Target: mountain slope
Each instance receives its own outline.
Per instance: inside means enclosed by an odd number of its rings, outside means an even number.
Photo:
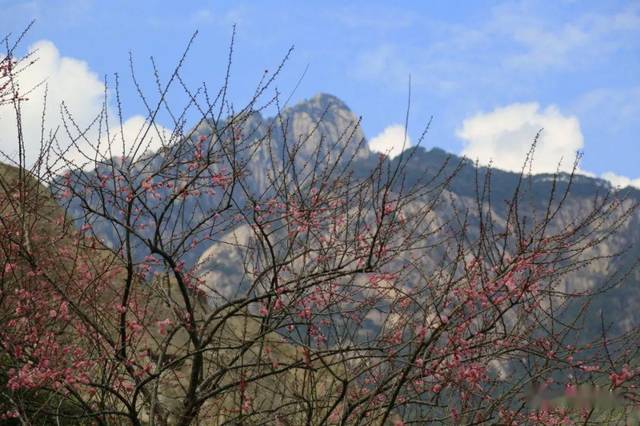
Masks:
[[[378,155],[369,151],[357,117],[342,101],[331,95],[321,94],[286,109],[276,118],[263,118],[258,112],[249,112],[239,120],[232,118],[222,123],[201,122],[185,141],[170,148],[175,156],[196,148],[199,141],[222,141],[228,131],[241,141],[230,145],[237,161],[245,166],[242,187],[236,191],[234,202],[239,206],[253,203],[251,197],[261,193],[266,199],[277,173],[285,173],[302,181],[315,178],[314,164],[342,164],[355,174],[365,176],[378,162]],[[478,191],[482,195],[480,203],[491,211],[491,218],[498,228],[505,226],[509,213],[509,204],[517,188],[524,204],[521,208],[524,215],[541,220],[549,206],[553,207],[562,202],[564,207],[553,216],[549,230],[560,230],[569,227],[598,201],[610,196],[619,199],[623,208],[632,209],[634,204],[640,202],[640,191],[630,188],[615,190],[605,180],[562,173],[555,177],[547,174],[521,178],[519,174],[476,166],[470,161],[434,148],[430,150],[415,146],[392,160],[385,159],[389,171],[404,163],[404,188],[422,181],[447,182],[447,189],[437,210],[440,224],[453,219],[455,213],[468,212],[471,235],[478,232]],[[592,253],[599,258],[585,265],[560,284],[560,288],[572,290],[589,290],[601,285],[613,272],[621,275],[614,291],[597,298],[587,319],[593,331],[600,326],[600,314],[621,332],[638,323],[633,314],[640,306],[639,274],[631,268],[640,254],[640,215],[636,209],[620,226],[617,233],[604,240]],[[251,241],[244,230],[235,230],[232,224],[216,230],[217,237],[209,241],[194,243],[183,259],[187,266],[200,265],[201,273],[223,294],[246,274],[237,263],[239,244],[228,244],[228,240],[237,239],[237,232],[243,234],[242,240]],[[203,194],[181,202],[170,221],[178,230],[181,225],[178,214],[197,219],[218,206],[222,199],[220,194]],[[121,242],[119,230],[110,223],[98,220],[93,226],[97,234],[116,248]],[[144,173],[153,174],[155,164],[169,157],[162,154],[151,164],[145,164]],[[71,199],[71,213],[81,218],[81,207]],[[221,158],[219,171],[235,165],[227,158]],[[414,209],[429,204],[431,199],[415,200]],[[81,193],[82,180],[79,175],[72,175],[77,177],[78,193]],[[136,256],[144,258],[144,244],[138,244],[140,251]],[[108,173],[108,167],[104,167],[98,174]],[[170,192],[160,190],[160,196],[165,196]],[[226,127],[235,120],[239,124]],[[177,174],[183,165],[176,165]]]

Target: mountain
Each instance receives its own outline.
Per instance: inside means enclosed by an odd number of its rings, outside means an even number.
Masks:
[[[378,164],[379,156],[369,151],[357,116],[338,98],[325,94],[319,94],[296,105],[286,108],[276,117],[264,117],[257,111],[246,111],[239,121],[242,140],[260,141],[243,150],[246,145],[228,146],[246,167],[247,174],[244,181],[245,193],[264,194],[269,192],[274,175],[284,170],[294,176],[313,177],[312,164],[342,164],[356,175],[364,175]],[[410,187],[418,182],[432,179],[436,183],[452,176],[442,197],[448,201],[437,206],[438,220],[443,223],[453,217],[452,206],[472,212],[477,203],[476,193],[483,190],[485,179],[491,180],[490,192],[486,192],[482,202],[491,212],[493,221],[501,227],[507,220],[509,202],[517,188],[526,193],[527,213],[533,217],[544,213],[551,195],[555,194],[554,205],[570,185],[570,190],[563,201],[564,207],[553,219],[550,229],[560,230],[568,227],[584,213],[593,208],[596,201],[608,197],[620,198],[622,207],[629,208],[640,201],[640,191],[632,188],[615,189],[606,181],[591,177],[561,173],[556,176],[545,174],[523,177],[516,173],[476,166],[473,162],[436,148],[413,147],[394,159],[384,159],[390,171],[401,162],[405,163],[403,186]],[[562,289],[591,290],[613,273],[620,275],[613,290],[595,299],[587,318],[593,333],[600,325],[600,315],[618,331],[626,331],[633,325],[640,324],[635,314],[640,308],[640,273],[633,267],[640,256],[640,214],[636,209],[620,226],[617,233],[592,250],[598,258],[575,271],[559,285]],[[251,246],[251,230],[227,223],[225,228],[218,228],[217,233],[223,236],[213,241],[191,241],[193,248],[185,253],[183,260],[187,266],[198,266],[201,276],[226,297],[236,295],[245,287],[242,283],[248,273],[239,267],[248,253],[241,248]],[[151,162],[142,162],[135,166],[144,175],[153,175],[153,171],[168,158],[193,151],[201,140],[215,141],[222,137],[220,132],[230,130],[224,126],[238,117],[222,122],[201,121],[184,141],[168,148]],[[203,193],[184,201],[169,222],[175,230],[183,226],[178,215],[185,215],[197,221],[222,202],[224,196]],[[122,242],[121,230],[110,222],[98,220],[91,224],[98,236],[115,248]],[[83,183],[109,172],[108,165],[91,173],[73,172],[71,176],[80,194]],[[82,209],[77,199],[72,199],[68,205],[70,214],[82,220]],[[145,257],[144,244],[134,242],[135,258]],[[479,223],[478,213],[469,215],[470,233],[479,232],[472,226]],[[235,204],[251,203],[251,198],[240,191]],[[232,166],[229,159],[220,160],[219,171]],[[418,208],[430,202],[416,199],[412,208]],[[430,259],[436,264],[437,253],[435,249]],[[176,171],[185,165],[176,165]],[[161,196],[169,193],[160,191]]]

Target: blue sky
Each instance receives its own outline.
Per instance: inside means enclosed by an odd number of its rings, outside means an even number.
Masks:
[[[295,50],[276,86],[287,95],[308,65],[308,71],[292,98],[295,102],[325,91],[343,99],[363,120],[364,133],[381,147],[394,148],[404,119],[409,74],[412,79],[412,105],[408,133],[414,142],[431,115],[435,118],[424,146],[436,146],[508,169],[517,169],[534,134],[544,127],[536,171],[554,170],[561,156],[566,170],[576,149],[583,151],[582,172],[610,178],[615,184],[640,184],[640,2],[634,1],[480,1],[470,2],[432,1],[349,1],[298,2],[288,1],[182,1],[0,0],[0,33],[19,32],[32,18],[37,20],[23,47],[36,44],[51,57],[51,82],[78,74],[59,95],[73,98],[79,109],[91,109],[103,75],[118,72],[127,79],[129,49],[135,54],[140,75],[152,86],[148,56],[154,55],[166,77],[194,30],[200,30],[183,75],[193,87],[204,81],[215,88],[222,82],[232,25],[238,24],[231,87],[232,98],[239,106],[249,98],[264,69],[273,69],[292,44]],[[128,118],[144,112],[125,82],[124,113]],[[85,80],[88,90],[73,88]],[[74,72],[64,72],[64,63],[69,63]]]

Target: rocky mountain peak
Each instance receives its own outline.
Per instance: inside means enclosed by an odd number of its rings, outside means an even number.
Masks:
[[[305,111],[310,113],[315,111],[317,112],[321,112],[328,109],[342,110],[353,114],[348,106],[342,100],[335,96],[327,93],[320,92],[312,97],[300,102],[292,107],[290,109],[301,112]]]
[[[371,154],[367,147],[364,134],[360,125],[360,120],[343,101],[336,97],[325,93],[320,93],[284,110],[281,117],[286,125],[286,136],[288,142],[302,142],[301,153],[303,158],[310,158],[322,143],[322,151],[327,154],[327,158],[332,158],[344,149],[343,159],[353,156],[360,159],[366,158]]]

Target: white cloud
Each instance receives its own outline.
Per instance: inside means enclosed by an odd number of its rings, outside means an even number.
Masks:
[[[353,70],[354,76],[364,80],[381,81],[390,86],[401,84],[403,88],[411,72],[411,68],[399,53],[397,48],[391,44],[386,43],[372,49],[366,50],[358,56],[357,63]]]
[[[49,41],[40,41],[28,48],[38,60],[18,76],[17,81],[22,91],[27,91],[44,81],[48,87],[48,93],[46,113],[46,129],[53,129],[62,124],[60,118],[60,105],[63,99],[79,124],[87,124],[100,111],[104,86],[95,73],[91,72],[85,62],[75,59],[61,56],[54,44]],[[45,86],[43,85],[28,95],[28,100],[21,103],[21,108],[26,154],[28,162],[32,162],[39,152],[40,126],[43,109],[43,98]],[[18,148],[17,144],[16,121],[12,106],[8,105],[0,109],[0,149],[11,156],[16,158]]]
[[[168,141],[172,133],[167,129],[158,125],[157,130],[153,127],[149,129],[142,144],[137,152],[134,152],[140,140],[146,131],[150,122],[141,115],[135,115],[126,120],[123,124],[121,129],[117,127],[111,129],[110,139],[111,143],[111,155],[109,154],[108,145],[106,137],[101,138],[100,153],[107,157],[114,155],[118,156],[122,154],[122,142],[123,138],[125,142],[125,149],[128,156],[141,154],[146,150],[154,151],[160,148],[164,141]],[[162,135],[162,139],[158,135],[158,131]]]
[[[574,116],[563,115],[554,105],[541,110],[538,103],[516,103],[498,108],[491,112],[478,114],[464,120],[462,126],[457,132],[457,136],[463,140],[464,146],[461,154],[486,165],[491,162],[493,166],[500,169],[518,172],[521,170],[527,154],[538,131],[542,130],[535,152],[532,169],[533,173],[555,173],[561,160],[559,170],[567,172],[571,171],[577,151],[583,149],[583,138],[578,119]],[[633,179],[610,172],[606,172],[599,177],[610,182],[613,186],[623,188],[629,186],[640,188],[640,178]],[[577,173],[596,178],[596,174],[578,168]]]
[[[441,93],[448,93],[461,86],[460,81],[463,80],[470,67],[458,58],[451,58],[451,52],[459,48],[450,44],[445,45],[435,42],[428,47],[422,46],[399,45],[386,42],[378,46],[364,50],[357,55],[355,62],[350,72],[353,78],[365,81],[375,82],[397,91],[406,91],[407,83],[410,76],[413,87],[426,88]]]
[[[640,114],[640,85],[631,86],[616,88],[599,88],[588,91],[577,99],[573,104],[573,109],[582,117],[588,117],[589,121],[592,126],[595,122],[599,126],[606,127],[610,130],[617,131],[628,129],[630,123],[637,123],[637,118]]]
[[[563,7],[562,2],[549,3],[545,2],[518,1],[514,2],[500,2],[484,11],[484,16],[472,23],[443,20],[428,14],[414,14],[409,24],[421,21],[420,37],[406,37],[399,41],[386,40],[377,46],[357,52],[351,70],[353,78],[385,85],[398,91],[406,90],[407,75],[411,74],[414,87],[425,87],[442,95],[464,92],[463,99],[469,99],[468,92],[471,88],[474,93],[484,90],[516,93],[531,93],[531,87],[538,87],[541,73],[571,70],[583,73],[598,65],[602,66],[625,61],[632,56],[640,34],[640,4],[612,8],[609,12],[597,11],[590,7],[579,10]],[[382,23],[389,19],[381,10],[376,17]],[[351,18],[357,22],[363,17]],[[553,78],[546,74],[545,79]]]
[[[370,150],[388,155],[394,157],[400,154],[405,149],[411,147],[411,140],[407,134],[405,138],[405,127],[399,124],[395,124],[387,127],[379,134],[370,140],[368,144]]]
[[[346,28],[370,32],[371,31],[395,31],[408,28],[417,22],[417,15],[412,11],[400,8],[391,8],[386,4],[382,6],[371,4],[366,8],[346,3],[344,6],[331,8],[326,12],[331,20],[345,26]]]
[[[624,188],[630,186],[640,189],[640,178],[633,179],[623,176],[618,175],[612,172],[605,172],[600,177],[608,181],[615,187]]]
[[[565,116],[553,105],[541,110],[537,103],[516,103],[503,107],[497,108],[491,112],[478,114],[464,120],[461,128],[457,130],[457,136],[465,142],[462,154],[483,164],[491,162],[498,168],[513,171],[520,171],[526,156],[538,132],[542,130],[534,155],[532,171],[536,173],[554,173],[559,167],[561,171],[571,171],[577,152],[583,148],[583,137],[578,119],[573,116]]]
[[[577,68],[595,61],[606,61],[610,55],[625,48],[636,40],[640,31],[640,9],[635,5],[628,5],[610,14],[596,13],[588,13],[572,14],[563,19],[562,8],[558,8],[557,18],[552,18],[553,11],[530,2],[508,2],[493,8],[493,18],[489,21],[489,26],[496,35],[505,37],[517,44],[516,51],[505,58],[505,64],[520,70],[536,70],[543,71],[556,68]]]
[[[52,41],[43,40],[31,45],[28,52],[33,52],[37,61],[16,77],[21,90],[28,90],[43,82],[39,87],[28,95],[28,100],[21,103],[21,113],[27,163],[32,164],[39,154],[41,134],[41,122],[43,110],[43,97],[47,86],[47,100],[45,126],[45,139],[50,132],[58,128],[57,139],[63,149],[70,143],[63,125],[60,108],[63,101],[79,128],[85,129],[102,112],[104,100],[104,84],[85,62],[78,59],[62,56]],[[18,150],[15,114],[11,105],[0,106],[0,149],[11,157],[16,159]],[[144,117],[136,116],[125,121],[123,126],[127,150],[132,147],[139,130],[144,122]],[[110,126],[112,130],[111,139],[117,141],[114,155],[121,155],[122,151],[119,133],[119,126],[115,124],[115,113],[109,109],[109,116],[113,118]],[[67,157],[80,163],[87,161],[75,148],[67,152]],[[98,139],[97,125],[87,133],[88,139],[93,142]],[[156,135],[151,148],[159,147],[159,138],[152,130],[149,136]],[[79,141],[79,148],[84,151],[91,151],[87,143]],[[106,154],[106,138],[101,142],[101,153]],[[7,161],[4,157],[0,161]]]
[[[190,18],[190,21],[194,23],[207,23],[211,22],[213,18],[213,14],[211,10],[204,8],[205,9],[200,9],[193,13]]]

